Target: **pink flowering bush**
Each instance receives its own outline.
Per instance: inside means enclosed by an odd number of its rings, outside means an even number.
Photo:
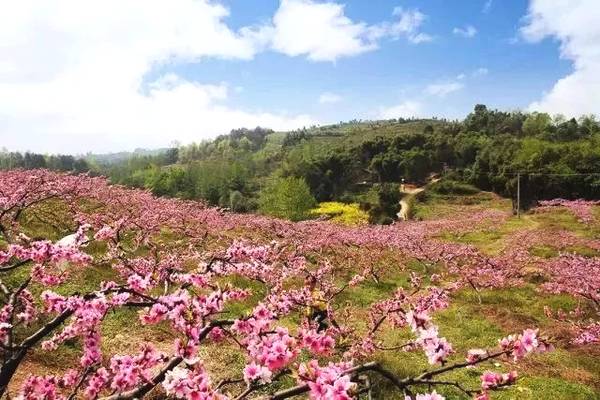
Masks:
[[[448,378],[448,372],[492,362],[515,362],[530,354],[548,350],[551,345],[532,328],[500,340],[497,349],[476,348],[461,354],[436,323],[436,313],[450,306],[454,293],[464,287],[481,288],[500,287],[521,280],[516,264],[482,255],[470,246],[442,242],[432,237],[445,229],[464,230],[465,220],[428,222],[387,227],[339,227],[325,222],[289,223],[262,217],[227,214],[197,202],[157,198],[147,192],[108,185],[103,178],[57,174],[42,170],[0,172],[0,272],[2,299],[0,310],[0,396],[15,390],[19,399],[136,399],[155,391],[177,399],[247,399],[263,394],[270,399],[284,399],[304,394],[313,399],[350,400],[373,389],[371,379],[385,379],[408,400],[441,400],[445,389],[480,400],[518,380],[515,372],[486,372],[469,388]],[[368,316],[359,317],[349,292],[378,279],[380,273],[368,256],[351,269],[337,267],[330,258],[343,246],[365,248],[373,253],[395,248],[401,256],[441,270],[434,278],[429,272],[411,274],[407,285],[368,305]],[[139,326],[168,332],[160,346],[149,343],[114,355],[106,347],[105,327],[108,316],[134,309],[136,317],[127,322],[130,336]],[[54,374],[41,375],[29,374],[16,390],[14,381],[33,351],[50,358],[68,344],[78,351],[77,360]],[[406,376],[373,361],[381,351],[416,352],[428,360],[429,368]],[[211,342],[237,351],[243,367],[230,367],[224,376],[214,376],[202,347]],[[30,234],[25,219],[44,220],[57,209],[61,216],[54,215],[56,235],[40,238]],[[68,284],[78,280],[89,267],[104,271],[109,277],[90,290],[87,281],[79,291]],[[253,240],[242,240],[231,232],[242,226]],[[470,216],[470,226],[486,225],[484,215]],[[411,338],[403,340],[383,332],[404,330]]]

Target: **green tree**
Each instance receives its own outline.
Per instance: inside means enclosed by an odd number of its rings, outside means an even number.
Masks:
[[[399,185],[394,183],[384,183],[377,186],[377,193],[378,203],[369,210],[369,218],[371,223],[384,224],[390,224],[397,218],[397,214],[400,210],[400,203],[401,195],[399,189]]]
[[[547,128],[551,125],[552,121],[551,117],[547,113],[543,113],[533,112],[527,116],[523,124],[523,131],[524,135],[529,136],[541,135],[545,132]]]
[[[292,177],[274,179],[261,191],[259,199],[259,210],[266,214],[295,221],[303,220],[308,218],[310,214],[310,210],[316,205],[316,200],[312,195],[309,187],[304,179]]]

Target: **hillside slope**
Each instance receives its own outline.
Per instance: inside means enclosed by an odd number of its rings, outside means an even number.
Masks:
[[[133,155],[119,162],[102,162],[101,158],[88,157],[87,166],[96,173],[109,176],[113,182],[150,189],[154,194],[191,199],[202,199],[212,204],[242,212],[259,211],[261,193],[271,182],[280,178],[295,177],[305,181],[317,202],[330,201],[365,204],[365,209],[376,206],[381,185],[404,182],[420,184],[432,173],[443,174],[445,179],[468,184],[514,199],[516,195],[517,173],[521,174],[521,206],[527,208],[534,205],[538,199],[567,198],[600,199],[600,126],[593,116],[569,120],[538,113],[504,112],[478,105],[463,121],[419,120],[354,121],[319,127],[312,127],[289,132],[274,132],[265,128],[239,129],[211,140],[168,149],[158,154]],[[51,162],[60,170],[81,170],[84,166],[40,156],[0,153],[0,168],[12,168],[22,166],[29,168],[42,167]]]

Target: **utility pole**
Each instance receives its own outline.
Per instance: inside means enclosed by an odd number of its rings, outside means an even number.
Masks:
[[[517,176],[517,217],[520,218],[520,173],[518,173]]]

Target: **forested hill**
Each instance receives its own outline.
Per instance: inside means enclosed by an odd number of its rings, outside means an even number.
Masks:
[[[465,183],[506,196],[515,196],[516,174],[521,173],[522,200],[525,205],[541,198],[600,198],[600,152],[600,125],[592,115],[572,120],[540,113],[507,112],[492,110],[483,105],[478,105],[463,121],[415,120],[355,121],[288,132],[275,132],[263,128],[235,130],[214,140],[168,149],[156,154],[133,154],[119,161],[104,162],[97,157],[88,157],[84,166],[78,159],[66,166],[56,162],[56,156],[20,155],[23,165],[19,165],[17,155],[5,152],[0,155],[0,165],[4,168],[17,166],[80,170],[87,168],[110,177],[115,183],[150,188],[155,194],[207,200],[211,204],[232,208],[236,211],[252,211],[261,207],[261,193],[285,192],[291,196],[295,193],[308,203],[333,200],[345,202],[364,202],[376,196],[373,191],[398,182],[421,183],[433,174],[442,174],[446,180]]]

